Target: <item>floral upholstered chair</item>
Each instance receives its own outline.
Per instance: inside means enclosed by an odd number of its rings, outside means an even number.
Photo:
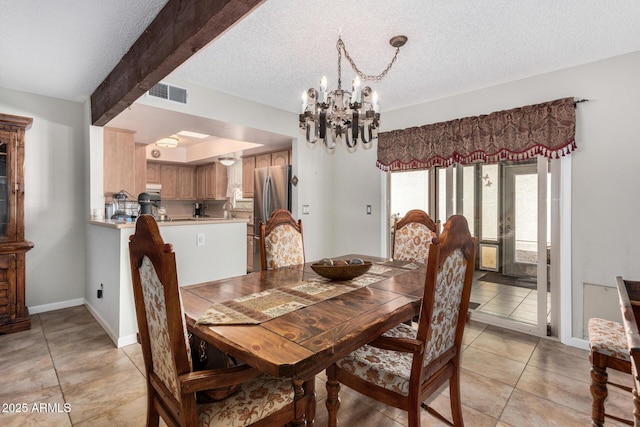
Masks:
[[[280,209],[273,212],[265,224],[260,221],[259,228],[259,238],[261,265],[262,271],[279,268],[291,265],[304,264],[304,248],[302,228],[301,220],[295,221],[290,212],[285,209]]]
[[[392,259],[408,261],[426,263],[428,258],[430,244],[433,238],[439,236],[440,221],[435,222],[422,210],[415,209],[408,212],[401,220],[396,223],[395,228]]]
[[[327,391],[326,406],[328,410],[329,426],[337,426],[338,396],[341,383],[374,399],[408,412],[408,427],[420,427],[420,407],[448,425],[463,426],[460,392],[460,358],[462,338],[470,295],[475,258],[475,239],[471,237],[466,219],[458,214],[447,219],[441,236],[434,239],[429,253],[421,313],[417,331],[404,323],[386,332],[375,340],[336,362],[327,369]],[[422,402],[448,381],[453,423]]]
[[[129,249],[136,313],[146,373],[147,393],[147,426],[158,426],[160,415],[167,425],[192,426],[246,426],[255,424],[264,425],[283,425],[302,415],[295,412],[294,389],[292,380],[269,377],[246,365],[193,372],[187,332],[177,280],[175,256],[171,245],[163,242],[156,222],[151,215],[143,215],[137,219],[135,234],[130,237]],[[196,392],[214,390],[237,385],[237,391],[222,400],[197,403]]]

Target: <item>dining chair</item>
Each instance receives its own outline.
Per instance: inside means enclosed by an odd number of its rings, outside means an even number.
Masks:
[[[397,222],[395,226],[394,239],[392,249],[392,258],[407,261],[426,263],[428,258],[430,244],[433,238],[438,236],[440,231],[440,221],[434,222],[424,210],[415,209],[409,211],[404,217]]]
[[[631,361],[623,323],[599,318],[590,318],[588,324],[588,332],[589,338],[591,371],[590,369],[591,382],[590,389],[592,397],[592,425],[596,427],[602,427],[607,417],[632,426],[631,420],[609,413],[605,412],[605,404],[608,394],[608,385],[630,392],[631,388],[618,382],[611,381],[606,369],[612,369],[627,374],[631,374]]]
[[[401,324],[389,330],[370,343],[359,348],[330,366],[327,370],[327,390],[326,405],[328,412],[329,426],[336,427],[341,383],[371,398],[408,412],[408,427],[420,427],[420,408],[424,408],[431,414],[448,425],[463,426],[460,392],[460,356],[462,340],[470,294],[475,260],[475,250],[476,240],[470,235],[466,219],[458,214],[447,219],[441,237],[432,239],[432,246],[429,252],[421,313],[417,330],[405,324]],[[446,382],[449,383],[450,401],[453,423],[423,402]]]
[[[164,243],[155,220],[151,215],[141,215],[136,222],[135,234],[129,238],[130,259],[136,315],[146,374],[147,396],[147,426],[158,426],[160,416],[169,426],[245,426],[249,425],[260,426],[283,425],[303,415],[296,412],[295,390],[302,399],[303,395],[290,379],[278,379],[261,374],[257,369],[244,365],[227,368],[194,371],[189,347],[188,336],[178,284],[175,257],[171,244]],[[232,395],[221,400],[204,403],[197,403],[196,391],[216,390],[234,385],[239,386]]]
[[[279,209],[274,211],[268,219],[266,223],[259,222],[259,241],[261,265],[261,271],[280,268],[291,265],[304,264],[304,249],[302,225],[301,220],[296,221],[288,210],[284,209]]]

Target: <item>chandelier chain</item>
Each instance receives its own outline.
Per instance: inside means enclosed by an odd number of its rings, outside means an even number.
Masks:
[[[357,66],[354,61],[349,54],[344,43],[340,37],[337,42],[338,58],[338,86],[340,89],[341,79],[341,53],[343,50],[345,57],[349,62],[356,73],[362,81],[374,81],[378,82],[382,80],[389,72],[396,61],[398,54],[400,50],[400,46],[396,47],[395,53],[392,59],[385,69],[379,74],[377,76],[364,74]]]

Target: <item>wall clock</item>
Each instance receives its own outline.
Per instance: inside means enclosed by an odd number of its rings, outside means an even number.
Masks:
[[[161,153],[160,150],[156,149],[153,149],[151,152],[152,157],[155,158],[159,158],[161,157]]]

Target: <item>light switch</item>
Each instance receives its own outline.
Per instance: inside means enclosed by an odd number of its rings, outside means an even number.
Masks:
[[[302,208],[302,214],[307,215],[309,214],[309,205],[303,205]]]
[[[371,215],[372,211],[371,209],[371,205],[366,205],[366,213],[367,215]]]

